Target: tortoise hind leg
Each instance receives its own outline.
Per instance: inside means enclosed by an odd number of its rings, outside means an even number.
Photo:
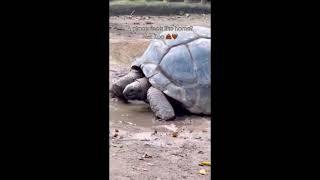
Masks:
[[[167,99],[163,93],[163,92],[153,87],[150,87],[148,90],[147,95],[147,99],[153,112],[154,112],[156,117],[162,120],[171,120],[175,118],[175,114],[174,110],[172,106]]]

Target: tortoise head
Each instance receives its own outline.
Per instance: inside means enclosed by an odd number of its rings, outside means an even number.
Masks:
[[[144,78],[137,79],[137,80],[127,85],[123,91],[123,93],[124,97],[128,100],[146,100],[147,96],[147,92],[150,86],[151,86],[148,81],[148,79],[144,77]]]

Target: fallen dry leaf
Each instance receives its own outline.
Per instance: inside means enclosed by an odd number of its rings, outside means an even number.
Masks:
[[[178,132],[173,132],[172,135],[172,137],[177,137],[178,136]]]
[[[199,164],[201,166],[211,166],[211,162],[209,161],[204,161]]]

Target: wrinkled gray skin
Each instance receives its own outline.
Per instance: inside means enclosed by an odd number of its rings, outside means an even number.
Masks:
[[[174,119],[175,115],[173,108],[166,98],[164,94],[159,90],[150,86],[152,85],[149,83],[147,78],[143,76],[142,72],[134,67],[130,71],[127,75],[120,78],[116,83],[112,85],[111,91],[112,93],[112,97],[117,97],[125,101],[130,100],[141,100],[149,103],[152,110],[155,114],[155,116],[161,120],[167,120]]]
[[[149,83],[147,78],[143,77],[143,78],[136,79],[135,81],[131,83],[126,86],[123,92],[124,97],[129,100],[140,100],[144,101],[147,100],[147,92],[148,90],[151,86],[151,84]]]
[[[131,71],[127,75],[120,79],[112,86],[112,90],[115,96],[120,97],[126,100],[143,100],[149,103],[152,110],[159,119],[166,120],[173,119],[175,115],[174,109],[168,100],[167,96],[181,103],[183,107],[192,113],[211,115],[211,71],[210,66],[211,62],[210,49],[211,39],[210,28],[200,27],[195,26],[192,31],[174,32],[178,34],[176,40],[153,40],[150,44],[148,48],[142,56],[134,61],[131,67]],[[163,32],[162,35],[168,34],[170,32]]]
[[[123,92],[123,91],[127,85],[135,81],[136,79],[141,78],[143,77],[143,73],[138,69],[132,68],[128,74],[120,78],[116,83],[112,85],[111,90],[111,96],[113,97],[117,97],[125,101],[128,100],[124,97]]]

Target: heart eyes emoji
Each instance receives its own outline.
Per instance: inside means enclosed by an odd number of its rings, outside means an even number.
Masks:
[[[178,34],[167,34],[166,37],[166,39],[170,39],[175,40],[177,38]]]

